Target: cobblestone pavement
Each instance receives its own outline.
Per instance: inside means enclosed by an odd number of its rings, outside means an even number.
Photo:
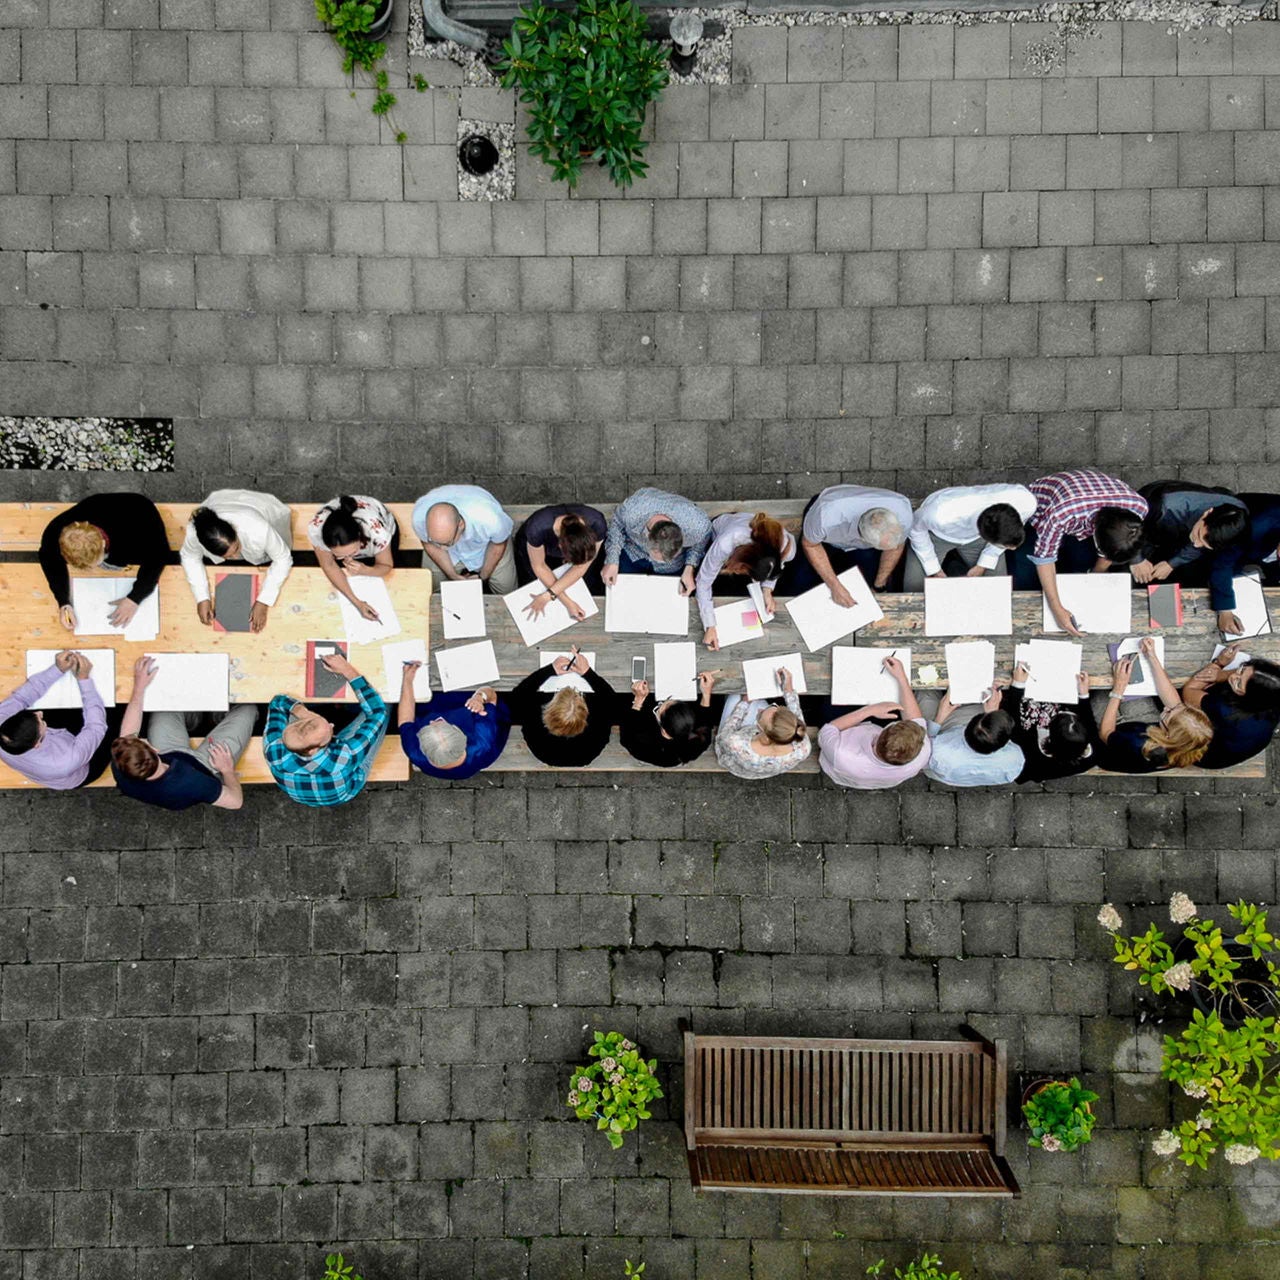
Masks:
[[[326,1244],[344,1241],[368,1280],[609,1279],[644,1257],[647,1280],[820,1280],[935,1241],[969,1280],[1269,1280],[1280,1275],[1280,1176],[1263,1167],[1190,1172],[1153,1159],[1147,1141],[1173,1105],[1156,1075],[1160,1029],[1134,1028],[1132,996],[1092,919],[1100,901],[1156,905],[1178,887],[1202,903],[1276,898],[1274,784],[1077,780],[1042,791],[958,794],[915,783],[897,794],[847,796],[814,779],[750,786],[725,778],[534,778],[376,789],[340,812],[314,814],[258,789],[239,814],[157,815],[112,796],[0,796],[3,903],[0,909],[0,1262],[30,1280],[311,1280]],[[1138,482],[1175,470],[1251,488],[1277,487],[1279,188],[1280,33],[1274,23],[1175,37],[1161,27],[1107,25],[1046,79],[1025,74],[1025,49],[1049,28],[994,26],[740,33],[731,87],[670,89],[656,112],[651,177],[621,200],[591,176],[571,201],[522,156],[514,204],[458,204],[452,156],[458,117],[512,118],[509,96],[447,87],[400,95],[406,150],[388,144],[297,0],[0,0],[0,412],[173,415],[179,471],[145,481],[155,495],[187,499],[232,482],[317,498],[352,487],[403,500],[441,477],[481,479],[507,499],[613,498],[654,477],[698,497],[804,495],[839,476],[896,484],[917,497],[940,481],[1099,462]],[[677,1124],[662,1116],[614,1155],[559,1105],[589,1027],[619,1027],[660,1057],[674,1104],[680,1016],[700,1027],[888,1036],[949,1034],[960,1020],[1007,1038],[1017,1071],[1079,1071],[1101,1094],[1098,1138],[1078,1156],[1011,1155],[1026,1194],[1016,1203],[691,1196]],[[85,477],[5,473],[0,496],[76,496]],[[392,59],[396,81],[439,68]]]

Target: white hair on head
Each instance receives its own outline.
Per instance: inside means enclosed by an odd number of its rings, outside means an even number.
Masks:
[[[435,768],[447,767],[455,764],[467,750],[467,738],[462,730],[446,721],[431,721],[417,732],[418,746],[426,758]]]
[[[858,532],[863,541],[882,550],[894,549],[905,541],[906,531],[898,517],[888,508],[870,508],[859,518]]]

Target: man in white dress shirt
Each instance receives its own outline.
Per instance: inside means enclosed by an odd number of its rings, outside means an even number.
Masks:
[[[210,626],[214,619],[214,607],[204,561],[220,564],[230,560],[270,566],[250,612],[250,630],[257,633],[265,627],[270,606],[274,605],[292,566],[292,521],[290,508],[270,494],[244,490],[213,491],[193,514],[180,551],[180,559],[194,597],[200,622]]]
[[[910,547],[904,577],[904,591],[922,592],[925,577],[947,577],[943,564],[948,555],[955,551],[967,569],[967,577],[985,574],[1006,575],[1005,552],[1019,547],[1025,536],[1025,524],[1036,511],[1036,498],[1026,486],[1007,484],[960,486],[935,491],[916,509],[909,537]]]

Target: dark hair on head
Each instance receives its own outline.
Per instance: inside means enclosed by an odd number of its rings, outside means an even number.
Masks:
[[[1211,550],[1218,551],[1230,546],[1246,537],[1250,528],[1249,514],[1244,508],[1219,504],[1205,514],[1205,537]]]
[[[1008,549],[1014,549],[1020,546],[1025,538],[1025,528],[1022,518],[1012,505],[1005,503],[999,503],[986,508],[980,515],[977,522],[979,535],[988,543]]]
[[[1083,758],[1090,745],[1088,728],[1083,718],[1075,710],[1064,710],[1057,713],[1050,719],[1044,749],[1045,754],[1058,761],[1074,762]]]
[[[212,555],[223,556],[233,543],[237,542],[237,535],[233,526],[219,516],[210,508],[201,506],[193,513],[192,521],[199,544]]]
[[[117,769],[125,776],[137,781],[144,781],[151,777],[160,763],[159,755],[152,746],[135,735],[116,738],[111,747],[111,758]]]
[[[752,519],[750,526],[750,540],[736,547],[721,570],[726,573],[744,573],[757,583],[767,582],[777,578],[781,571],[785,532],[781,523],[764,512],[758,512]]]
[[[996,752],[1010,741],[1014,726],[1013,717],[1002,709],[983,713],[974,717],[966,727],[964,734],[966,743],[974,752],[984,755]]]
[[[22,710],[0,723],[0,749],[12,755],[24,754],[36,745],[39,737],[39,722],[35,713],[29,710]]]
[[[674,701],[669,704],[660,716],[660,727],[676,742],[692,742],[701,732],[694,705],[688,702]]]
[[[1247,665],[1253,671],[1243,693],[1238,697],[1242,705],[1251,710],[1262,712],[1280,713],[1280,665],[1268,660],[1253,658]],[[4,733],[5,726],[0,726],[0,736]]]
[[[684,548],[683,533],[679,525],[668,519],[655,524],[648,532],[648,541],[650,549],[660,555],[664,562],[671,562]]]
[[[362,547],[366,545],[368,540],[363,526],[355,516],[358,505],[355,498],[349,495],[343,495],[338,500],[338,506],[332,510],[326,518],[322,527],[321,534],[325,546],[330,548],[358,543]]]
[[[581,516],[570,513],[562,518],[558,541],[562,557],[565,563],[573,565],[588,564],[594,557],[596,546],[596,536],[590,525]]]
[[[1101,557],[1120,565],[1132,563],[1140,557],[1142,538],[1142,519],[1133,512],[1115,507],[1102,507],[1095,518],[1094,534],[1096,548]]]

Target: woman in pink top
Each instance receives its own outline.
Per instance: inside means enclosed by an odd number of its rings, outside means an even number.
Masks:
[[[819,732],[820,767],[837,784],[857,789],[881,789],[893,787],[921,772],[929,762],[931,751],[925,720],[905,673],[903,665],[896,657],[890,656],[884,659],[884,669],[896,680],[901,702],[872,704],[839,717],[825,725]],[[896,715],[903,717],[884,727],[868,722],[874,718]]]

